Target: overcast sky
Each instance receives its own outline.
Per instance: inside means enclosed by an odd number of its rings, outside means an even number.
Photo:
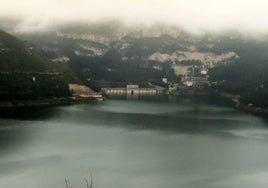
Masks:
[[[0,0],[0,17],[22,18],[24,23],[19,26],[23,29],[36,29],[46,27],[64,21],[91,21],[102,20],[107,18],[112,19],[121,19],[129,23],[151,23],[155,21],[162,21],[176,24],[190,30],[211,30],[215,31],[225,29],[236,29],[250,31],[268,32],[268,0]]]

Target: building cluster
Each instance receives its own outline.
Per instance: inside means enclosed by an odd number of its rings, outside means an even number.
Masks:
[[[208,70],[203,66],[191,66],[188,70],[186,74],[182,76],[182,80],[181,80],[183,84],[184,85],[188,87],[201,87],[208,86],[209,84],[208,77],[209,79]]]
[[[162,78],[162,83],[167,84],[168,87],[167,88],[169,92],[177,91],[178,90],[182,88],[203,88],[210,85],[210,83],[208,79],[209,77],[208,73],[208,69],[204,66],[200,66],[195,65],[191,66],[184,67],[186,68],[182,70],[184,71],[180,71],[181,80],[176,83],[169,82],[167,78]]]

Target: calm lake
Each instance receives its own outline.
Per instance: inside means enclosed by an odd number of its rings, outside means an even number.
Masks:
[[[89,177],[89,173],[93,174],[93,188],[239,188],[268,188],[268,121],[260,117],[235,109],[224,100],[204,97],[165,97],[152,97],[121,99],[112,99],[93,104],[84,104],[42,109],[22,110],[0,120],[0,188],[65,188],[65,177],[73,184],[73,188],[87,188],[84,179]]]

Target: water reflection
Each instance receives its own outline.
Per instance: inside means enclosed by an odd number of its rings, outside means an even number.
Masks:
[[[65,176],[74,184],[74,188],[84,187],[83,178],[92,172],[94,176],[94,188],[100,188],[107,187],[111,188],[164,187],[197,188],[234,187],[268,187],[267,177],[268,165],[268,136],[267,121],[259,117],[236,110],[230,104],[223,101],[210,98],[198,98],[170,97],[156,98],[152,97],[127,100],[113,99],[90,105],[86,104],[40,109],[36,109],[32,111],[19,111],[17,116],[14,112],[15,119],[10,118],[0,119],[0,187],[16,187],[31,188],[64,187],[64,180]]]
[[[52,116],[55,115],[54,107],[19,107],[17,108],[6,108],[0,109],[0,118],[5,119],[9,119],[28,120],[32,120],[30,121],[37,120],[42,120],[48,119]]]
[[[123,100],[115,99],[106,101],[97,105],[87,106],[89,105],[71,106],[58,109],[58,116],[54,119],[58,121],[74,122],[80,124],[87,124],[87,122],[91,122],[91,124],[96,126],[119,127],[135,130],[159,130],[167,132],[196,133],[207,133],[231,129],[238,129],[248,127],[258,127],[258,125],[263,125],[263,119],[239,111],[235,109],[228,103],[222,103],[224,106],[218,106],[209,98],[202,98],[200,102],[198,99],[171,97],[170,102],[166,102],[167,98],[160,100],[157,98],[134,100]]]

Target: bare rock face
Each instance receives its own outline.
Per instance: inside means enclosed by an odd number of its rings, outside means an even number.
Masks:
[[[202,62],[204,64],[211,63],[215,64],[220,63],[227,62],[232,59],[239,58],[239,56],[235,53],[237,52],[231,52],[223,53],[220,55],[218,55],[214,53],[208,52],[188,51],[176,51],[170,54],[166,53],[162,53],[158,52],[152,54],[148,57],[148,61],[149,60],[161,62],[174,61],[182,62],[180,61],[189,61],[193,60]]]
[[[71,92],[73,97],[86,98],[93,98],[91,97],[96,98],[102,98],[102,95],[99,93],[97,93],[90,88],[86,86],[82,85],[74,84],[69,84],[69,89]]]
[[[75,94],[82,94],[95,93],[93,90],[88,87],[87,87],[83,85],[73,84],[69,84],[69,89]]]

